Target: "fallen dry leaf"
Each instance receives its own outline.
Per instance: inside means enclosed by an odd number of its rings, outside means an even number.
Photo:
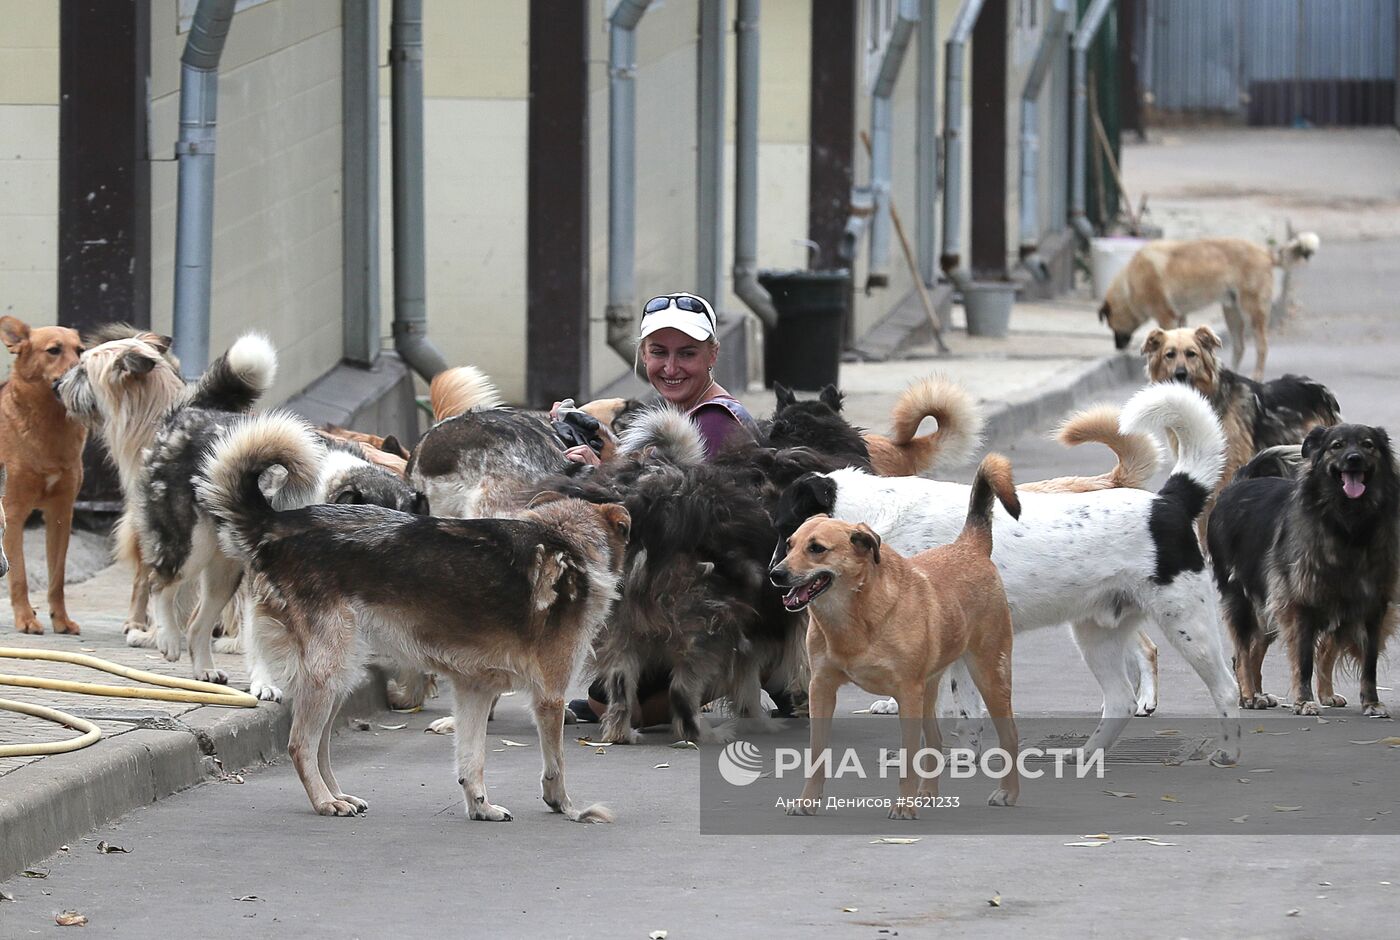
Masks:
[[[1273,769],[1255,769],[1250,771],[1250,773],[1261,774],[1270,773],[1274,772]]]
[[[665,769],[670,767],[670,763],[661,763],[654,765],[653,769]]]
[[[891,837],[882,837],[874,840],[871,840],[869,844],[879,844],[902,845],[912,844],[920,842],[921,838]]]
[[[76,926],[82,927],[87,925],[88,921],[86,916],[74,910],[68,910],[60,913],[55,916],[56,925],[65,927]]]
[[[1238,824],[1242,824],[1249,818],[1249,814],[1245,814],[1240,816],[1231,818],[1231,822]]]
[[[578,744],[585,747],[604,748],[613,746],[613,742],[595,742],[583,737],[581,737],[576,739]]]
[[[83,652],[98,652],[97,648],[80,647],[79,649]]]
[[[1160,797],[1161,801],[1163,801],[1175,803],[1179,802],[1178,798],[1173,795],[1169,794],[1165,794]]]
[[[1318,886],[1323,886],[1328,887],[1332,886],[1332,883],[1324,881],[1322,882],[1317,882]]]
[[[1096,840],[1094,841],[1084,841],[1067,843],[1063,844],[1067,847],[1097,847],[1108,844],[1108,842],[1100,840]]]
[[[1301,913],[1300,909],[1290,909],[1285,916],[1290,917],[1296,917]]]
[[[990,907],[1000,908],[1002,905],[1002,899],[999,893],[988,899],[988,903]]]
[[[1297,812],[1302,810],[1303,806],[1289,806],[1274,804],[1272,808],[1274,811],[1281,812]]]
[[[859,909],[855,907],[844,907],[841,909],[843,913],[853,913],[858,912]]]
[[[42,879],[47,878],[49,874],[49,870],[45,869],[43,870],[30,868],[32,869],[25,869],[22,873],[23,877],[35,879]]]
[[[406,728],[407,724],[400,724],[390,725],[380,724],[379,727],[381,730],[390,731],[402,730]]]
[[[502,738],[500,742],[504,747],[518,747],[523,748],[530,747],[531,745],[514,741],[509,739]]]
[[[868,708],[857,709],[850,712],[853,714],[870,714],[872,709]]]
[[[1096,834],[1092,834],[1084,835],[1080,838],[1087,840],[1102,840],[1104,841],[1111,840],[1112,836],[1106,833],[1100,833]]]
[[[1162,736],[1179,735],[1180,731],[1176,729],[1165,729],[1154,732],[1156,736]]]
[[[1188,825],[1188,823],[1184,821],[1178,820],[1170,821],[1169,820],[1168,825],[1176,827],[1184,827]]]
[[[673,749],[682,749],[699,750],[698,745],[694,742],[687,740],[682,740],[671,743],[669,747]]]
[[[663,930],[655,930],[650,932],[648,936],[649,940],[666,940],[669,931]]]
[[[251,894],[233,898],[233,900],[240,902],[254,902],[264,900],[256,895]]]
[[[1175,846],[1179,844],[1161,841],[1149,836],[1127,836],[1122,838],[1121,841],[1138,842],[1142,842],[1156,846]]]
[[[1247,777],[1237,778],[1237,781],[1242,784],[1248,784],[1252,782],[1251,778]]]
[[[1102,792],[1117,798],[1136,798],[1136,793],[1108,790],[1103,790]]]
[[[114,844],[109,843],[104,840],[99,842],[96,847],[98,852],[102,854],[129,853],[130,850]]]
[[[390,711],[403,714],[414,714],[422,711],[422,706],[418,705],[410,708],[391,708]]]
[[[1377,883],[1382,886],[1390,886],[1393,884],[1389,881],[1381,881]]]
[[[8,901],[11,902],[15,902],[15,897],[2,889],[0,889],[0,902]]]

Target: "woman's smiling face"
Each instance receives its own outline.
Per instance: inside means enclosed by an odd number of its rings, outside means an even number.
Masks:
[[[707,389],[711,382],[710,370],[717,359],[717,348],[712,341],[695,340],[681,331],[673,328],[663,328],[655,331],[642,340],[642,359],[648,381],[671,404],[679,407],[691,404]]]

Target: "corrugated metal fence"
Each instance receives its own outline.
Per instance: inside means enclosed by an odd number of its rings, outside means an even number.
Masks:
[[[1392,124],[1396,117],[1396,70],[1397,0],[1146,0],[1139,41],[1140,80],[1154,110],[1173,112],[1217,112],[1247,119],[1250,124]]]

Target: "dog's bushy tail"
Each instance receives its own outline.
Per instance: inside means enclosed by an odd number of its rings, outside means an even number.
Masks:
[[[936,466],[951,467],[965,463],[981,443],[984,423],[983,416],[965,389],[956,382],[941,376],[931,376],[913,383],[900,395],[891,412],[892,428],[889,442],[906,453],[920,474]],[[937,421],[937,429],[927,435],[915,436],[922,421],[931,416]]]
[[[241,337],[205,371],[196,384],[188,404],[194,407],[233,412],[247,412],[274,382],[277,369],[277,354],[269,340],[260,334],[250,333]]]
[[[1076,446],[1086,443],[1100,443],[1109,447],[1118,458],[1118,463],[1109,474],[1110,485],[1116,488],[1142,488],[1157,470],[1161,460],[1161,450],[1155,438],[1147,434],[1130,434],[1119,430],[1120,410],[1113,405],[1099,405],[1075,413],[1062,424],[1056,435],[1059,442],[1067,446]]]
[[[1232,480],[1252,479],[1273,477],[1291,479],[1295,477],[1299,468],[1304,465],[1301,444],[1286,444],[1273,446],[1261,450],[1234,474]]]
[[[498,390],[485,373],[473,366],[457,366],[440,373],[431,380],[429,394],[434,420],[439,421],[472,411],[489,410],[501,407],[503,403]]]
[[[621,452],[631,454],[650,450],[653,454],[678,466],[688,467],[704,464],[706,455],[705,446],[697,426],[684,415],[670,406],[663,405],[646,409],[630,424],[620,437],[619,448]]]
[[[1019,519],[1021,507],[1014,485],[1011,462],[1005,457],[994,453],[983,458],[972,485],[969,507],[964,527],[958,541],[971,540],[989,555],[992,547],[992,533],[994,501],[998,499],[1013,518]]]
[[[1287,242],[1276,254],[1274,260],[1275,264],[1284,267],[1288,267],[1300,261],[1307,261],[1320,247],[1320,238],[1316,233],[1308,231],[1300,233]]]
[[[250,560],[270,534],[278,513],[268,498],[273,495],[280,505],[302,506],[311,501],[318,485],[324,450],[310,426],[290,413],[274,412],[245,420],[226,430],[209,450],[196,483],[196,498],[215,519],[221,544],[235,556]]]
[[[1124,405],[1120,418],[1120,430],[1126,434],[1160,434],[1170,431],[1177,441],[1177,460],[1166,483],[1158,493],[1165,495],[1170,491],[1183,496],[1187,480],[1193,492],[1190,498],[1192,520],[1199,515],[1209,494],[1213,492],[1223,470],[1225,441],[1218,419],[1207,401],[1193,389],[1177,383],[1160,383],[1145,386]]]

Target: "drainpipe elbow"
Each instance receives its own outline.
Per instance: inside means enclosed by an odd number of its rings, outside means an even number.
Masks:
[[[427,337],[427,326],[425,321],[411,321],[395,320],[392,327],[395,350],[409,367],[426,381],[430,381],[438,374],[446,370],[448,366],[442,354]]]
[[[756,272],[752,267],[737,265],[733,268],[734,289],[736,294],[760,320],[766,329],[776,329],[778,322],[778,314],[768,291],[757,281]]]

